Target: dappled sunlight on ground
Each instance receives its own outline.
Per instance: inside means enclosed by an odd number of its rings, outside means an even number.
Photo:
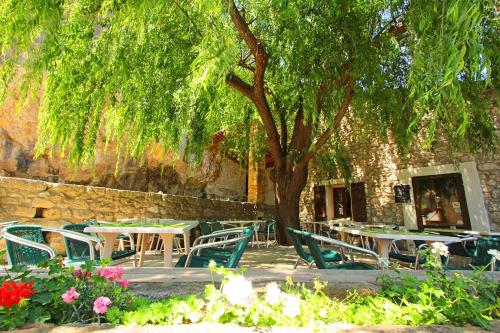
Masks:
[[[253,247],[249,246],[245,252],[240,262],[240,268],[254,268],[277,269],[292,269],[298,257],[293,246],[279,246],[273,245],[268,247],[261,245],[259,249],[254,245]],[[158,253],[156,254],[152,253],[146,254],[143,267],[163,267],[163,253]],[[375,263],[373,258],[360,255],[354,255],[355,261],[361,261],[373,264]],[[175,265],[180,255],[174,249],[173,261]],[[301,261],[297,269],[307,269],[307,265]],[[132,261],[128,261],[123,264],[126,267],[132,267]]]

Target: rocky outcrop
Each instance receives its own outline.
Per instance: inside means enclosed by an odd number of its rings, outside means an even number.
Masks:
[[[56,155],[51,157],[47,154],[35,158],[34,148],[37,140],[39,103],[35,101],[30,105],[24,106],[20,112],[16,111],[17,96],[14,88],[0,111],[0,176],[18,177],[42,180],[50,182],[98,186],[119,189],[166,193],[171,194],[221,198],[242,201],[246,200],[246,169],[237,163],[218,154],[216,150],[207,150],[200,165],[195,166],[178,158],[174,151],[164,152],[162,148],[154,145],[150,147],[141,162],[130,159],[118,160],[112,145],[106,149],[103,142],[98,142],[96,158],[92,166],[69,167],[63,157]]]

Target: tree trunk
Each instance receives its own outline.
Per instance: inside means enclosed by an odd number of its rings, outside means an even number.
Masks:
[[[308,172],[307,166],[305,169],[300,171],[283,170],[282,172],[277,172],[275,180],[275,201],[276,223],[276,231],[277,241],[279,245],[290,245],[291,241],[287,234],[287,227],[291,227],[296,229],[300,229],[299,211],[300,205],[300,197],[306,183]]]

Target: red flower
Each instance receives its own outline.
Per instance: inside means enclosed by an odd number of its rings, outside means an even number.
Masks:
[[[11,306],[19,303],[21,299],[26,299],[30,297],[30,295],[37,292],[32,288],[33,284],[33,281],[30,281],[27,285],[24,281],[17,284],[13,281],[4,281],[2,286],[0,288],[0,307],[10,308]]]

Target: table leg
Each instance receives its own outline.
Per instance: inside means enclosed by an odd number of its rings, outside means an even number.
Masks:
[[[386,239],[378,238],[376,239],[377,243],[377,251],[380,257],[388,260],[389,258],[389,254],[392,241],[391,239]]]
[[[143,265],[147,244],[149,241],[149,234],[144,233],[142,236],[141,244],[140,257],[138,267],[142,267]]]
[[[174,234],[160,234],[161,239],[162,238],[164,246],[164,267],[173,267],[172,262],[173,242],[173,240],[175,236]]]
[[[257,227],[258,229],[258,224],[256,223],[252,224],[254,225],[254,232],[257,246],[258,250],[260,248],[259,244],[258,231]]]
[[[104,241],[104,245],[102,251],[101,249],[100,257],[101,259],[110,258],[111,258],[116,237],[120,234],[118,233],[102,233],[100,234]]]
[[[184,233],[184,241],[185,251],[184,251],[187,256],[189,254],[190,246],[190,231],[188,231]]]

